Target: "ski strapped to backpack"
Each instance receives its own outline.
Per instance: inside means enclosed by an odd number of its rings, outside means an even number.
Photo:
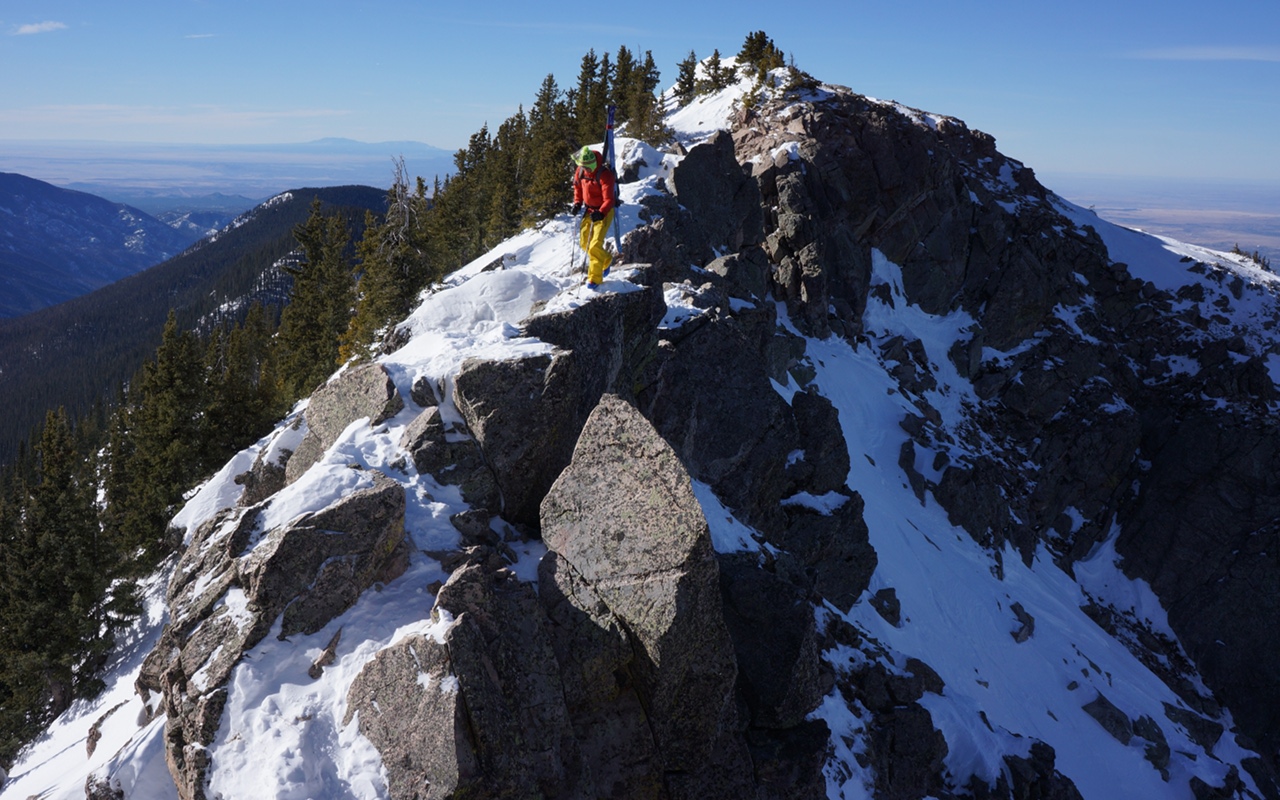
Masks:
[[[621,205],[615,161],[614,125],[616,106],[607,105],[607,123],[605,135],[603,159],[614,176],[613,192],[614,196],[614,213],[613,224],[615,244],[620,260],[623,254],[618,211]]]

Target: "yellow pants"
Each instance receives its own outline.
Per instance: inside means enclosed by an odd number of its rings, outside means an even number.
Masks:
[[[605,246],[605,240],[615,212],[611,209],[599,222],[593,222],[589,213],[582,218],[580,233],[580,245],[589,254],[588,282],[600,285],[603,281],[603,272],[610,267],[613,256]]]

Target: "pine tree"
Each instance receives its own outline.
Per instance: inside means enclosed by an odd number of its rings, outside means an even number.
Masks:
[[[10,496],[0,514],[0,644],[0,680],[5,698],[0,718],[0,755],[66,709],[73,698],[90,696],[102,688],[98,675],[113,642],[114,633],[138,612],[131,582],[112,583],[120,562],[118,552],[100,527],[95,506],[96,486],[89,460],[76,448],[76,437],[63,409],[48,413],[35,452],[36,474],[20,493],[21,511],[15,513]]]
[[[576,87],[573,93],[573,114],[575,121],[575,143],[595,141],[594,134],[587,130],[587,121],[592,117],[592,104],[600,102],[597,87],[599,80],[599,61],[593,48],[582,59]]]
[[[747,36],[738,57],[738,64],[753,68],[758,82],[770,71],[785,66],[785,57],[783,53],[773,42],[764,31],[755,31]]]
[[[696,94],[708,94],[717,92],[727,87],[733,78],[734,70],[724,66],[717,48],[703,66],[704,77],[696,83]]]
[[[211,333],[206,348],[205,452],[202,459],[206,472],[215,469],[233,455],[265,434],[286,410],[275,376],[271,321],[261,305],[254,303],[242,323],[233,325],[228,332],[217,328]]]
[[[294,234],[303,252],[301,264],[284,269],[294,278],[289,303],[282,312],[278,339],[280,350],[279,365],[287,395],[293,398],[305,396],[326,380],[339,364],[340,339],[348,327],[354,303],[354,279],[345,254],[350,240],[347,226],[340,215],[324,215],[318,198],[313,201],[309,220],[295,228]]]
[[[522,106],[500,126],[493,140],[493,148],[487,168],[486,180],[494,187],[488,199],[489,206],[485,224],[484,248],[491,248],[518,232],[526,221],[535,221],[526,217],[526,188],[529,181],[528,171],[532,166],[533,162],[528,120]]]
[[[108,506],[106,515],[109,526],[127,548],[141,550],[140,571],[149,568],[170,552],[175,544],[167,539],[167,525],[186,491],[205,473],[209,457],[205,439],[207,432],[205,363],[202,345],[193,333],[180,329],[171,310],[155,358],[144,365],[112,430],[106,483]]]
[[[574,112],[576,136],[574,148],[601,141],[607,120],[607,105],[610,99],[614,72],[608,53],[597,59],[593,49],[583,58],[574,99]]]
[[[643,90],[641,85],[642,77],[639,73],[640,67],[635,58],[628,48],[621,46],[617,52],[611,98],[612,104],[616,106],[615,122],[619,124],[624,123],[632,118],[636,98]]]
[[[628,136],[647,142],[655,146],[660,146],[670,140],[671,134],[664,124],[662,109],[658,97],[655,93],[661,79],[658,69],[650,51],[646,51],[644,61],[633,72],[632,81],[633,89],[629,96],[628,121],[626,131]]]
[[[679,62],[677,66],[678,70],[675,91],[678,102],[683,106],[691,102],[698,92],[697,74],[698,60],[695,52],[691,50],[686,58]]]
[[[341,361],[365,355],[377,331],[407,315],[421,290],[439,275],[430,257],[427,233],[428,202],[423,181],[419,178],[415,190],[411,190],[403,159],[397,159],[393,183],[388,195],[388,211],[380,223],[371,213],[366,216],[365,233],[356,248],[360,271],[357,308],[343,339],[339,356]]]
[[[571,177],[570,156],[578,140],[568,98],[562,96],[553,75],[548,75],[544,80],[528,116],[528,131],[530,166],[525,172],[527,184],[524,195],[524,219],[536,221],[547,218],[564,209],[571,197],[570,181]]]

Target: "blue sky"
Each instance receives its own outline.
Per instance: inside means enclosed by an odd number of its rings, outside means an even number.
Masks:
[[[1280,181],[1280,4],[1269,0],[1078,0],[1074,2],[928,0],[638,3],[482,2],[444,4],[387,0],[376,4],[299,0],[0,0],[0,138],[222,143],[284,143],[334,136],[370,141],[414,140],[454,150],[485,121],[495,124],[532,99],[544,75],[554,73],[563,88],[573,83],[585,50],[651,50],[668,86],[687,52],[735,54],[747,33],[762,29],[804,69],[819,78],[873,96],[953,116],[995,136],[1002,151],[1045,173],[1085,173]]]

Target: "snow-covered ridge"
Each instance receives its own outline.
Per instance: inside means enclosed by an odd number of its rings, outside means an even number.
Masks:
[[[923,391],[943,430],[957,434],[949,455],[954,464],[979,453],[959,432],[973,423],[979,398],[948,355],[970,337],[974,319],[963,311],[930,315],[907,298],[901,268],[876,249],[861,341],[804,336],[778,303],[779,326],[804,342],[816,389],[838,412],[851,463],[847,485],[865,500],[864,516],[879,562],[867,592],[847,614],[827,603],[815,609],[822,623],[845,625],[864,641],[862,648],[829,642],[822,658],[837,674],[872,663],[903,677],[909,658],[928,664],[945,686],[921,699],[947,743],[946,772],[961,786],[972,775],[993,782],[1005,768],[1004,756],[1028,757],[1033,738],[1054,747],[1058,767],[1087,798],[1189,798],[1191,776],[1218,787],[1248,754],[1229,736],[1207,746],[1185,727],[1170,723],[1165,709],[1186,704],[1082,609],[1092,603],[1106,604],[1160,634],[1175,638],[1151,589],[1118,569],[1114,535],[1066,575],[1043,548],[1027,565],[1011,548],[993,554],[951,521],[931,493],[917,494],[900,462],[909,437],[899,421],[918,412],[883,351],[896,336],[920,343],[937,385]],[[319,461],[266,506],[257,533],[326,507],[381,472],[404,487],[405,525],[415,549],[408,572],[314,634],[262,640],[235,670],[216,743],[210,790],[223,797],[387,797],[382,756],[346,717],[348,689],[373,656],[417,633],[441,638],[453,619],[429,617],[432,584],[447,575],[428,554],[457,547],[458,533],[448,519],[468,508],[459,491],[405,465],[400,436],[423,407],[410,402],[402,412],[376,426],[363,419],[350,425]],[[447,423],[462,420],[453,402],[453,381],[466,358],[519,359],[547,353],[551,346],[521,333],[528,316],[584,307],[599,296],[581,286],[573,220],[563,216],[513,237],[424,293],[419,307],[400,325],[409,342],[379,359],[406,400],[420,382],[431,386]],[[177,797],[163,760],[163,716],[139,728],[140,699],[127,699],[139,659],[119,658],[105,697],[75,706],[18,763],[3,796],[80,797],[87,772],[134,797]],[[1217,325],[1246,334],[1251,347],[1280,364],[1280,351],[1265,333],[1275,308],[1276,276],[1257,274],[1236,258],[1110,226],[1055,199],[1075,225],[1093,227],[1134,275],[1172,293],[1189,284],[1237,301]],[[864,762],[868,708],[833,691],[812,715],[830,726],[833,755],[824,768],[828,798],[873,798],[877,775]],[[194,495],[175,522],[190,534],[240,497],[235,479],[260,456],[277,463],[283,451],[298,449],[300,406],[268,436],[233,459]],[[680,157],[619,140],[622,162],[646,165],[635,182],[623,185],[622,230],[638,228],[640,199],[660,192]],[[667,121],[688,145],[730,126],[746,82],[673,113]],[[1149,739],[1116,740],[1082,708],[1101,695],[1130,719],[1152,719],[1169,750],[1165,777],[1148,756]],[[759,533],[740,521],[705,484],[694,483],[718,552],[768,551]],[[668,285],[664,330],[690,324],[705,311],[692,302],[696,286]],[[848,499],[835,494],[791,496],[783,502],[830,515]],[[122,701],[126,704],[106,718],[95,760],[80,757],[88,723]],[[138,654],[161,621],[162,575],[148,595],[156,611],[139,630]],[[511,569],[531,581],[544,548],[528,542]],[[337,659],[314,681],[305,672],[341,629]],[[605,293],[637,291],[632,270],[618,267],[603,287]],[[871,599],[890,589],[900,608],[895,623]],[[941,469],[921,453],[911,469],[936,481]],[[943,117],[905,113],[914,124],[933,130]],[[801,388],[793,381],[773,388],[790,404]],[[726,313],[748,313],[757,303],[734,297]],[[453,688],[422,681],[423,691]],[[1025,614],[1036,623],[1024,639]]]

